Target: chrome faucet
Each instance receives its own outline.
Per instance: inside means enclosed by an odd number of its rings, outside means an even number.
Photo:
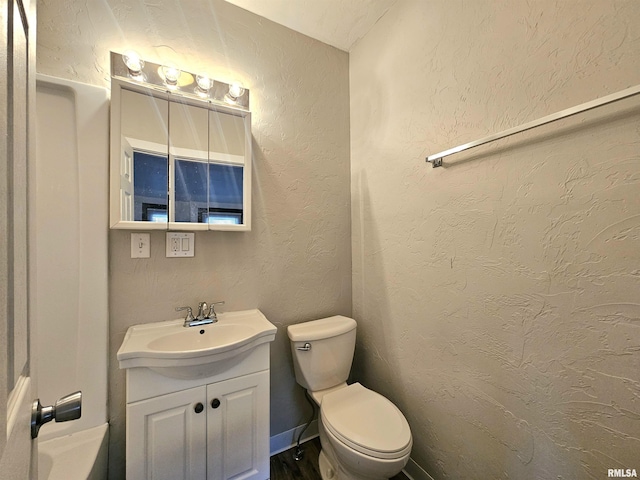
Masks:
[[[187,310],[187,314],[184,320],[183,327],[190,327],[204,325],[209,324],[214,322],[209,318],[204,316],[204,308],[206,308],[206,302],[201,302],[199,305],[199,312],[197,317],[194,318],[192,308],[188,306],[182,307],[177,307],[175,311],[180,311]]]
[[[187,311],[183,326],[186,327],[199,326],[214,323],[218,321],[215,309],[215,305],[220,305],[226,303],[223,301],[218,302],[212,302],[211,304],[207,304],[207,302],[200,302],[198,306],[198,315],[194,318],[192,308],[188,306],[181,307],[177,307],[175,311]]]
[[[203,320],[209,317],[208,316],[207,310],[208,306],[206,302],[200,302],[198,308],[199,306],[198,314],[196,318],[198,320]]]

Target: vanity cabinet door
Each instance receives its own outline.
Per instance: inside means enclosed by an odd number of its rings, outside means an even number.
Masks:
[[[206,476],[206,421],[207,409],[205,403],[206,386],[202,386],[133,403],[127,405],[127,463],[126,468],[128,480],[205,480]]]
[[[207,385],[207,434],[208,438],[207,453],[207,480],[224,480],[234,478],[265,480],[270,477],[269,462],[269,370],[256,373],[213,384]]]

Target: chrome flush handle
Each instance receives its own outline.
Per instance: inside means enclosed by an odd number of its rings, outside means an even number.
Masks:
[[[307,342],[301,347],[296,347],[297,350],[302,351],[307,351],[311,350],[311,344],[308,342]]]

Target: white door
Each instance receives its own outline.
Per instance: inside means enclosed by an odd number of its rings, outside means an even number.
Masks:
[[[35,0],[0,0],[0,44],[0,124],[0,379],[0,480],[25,480],[36,476],[35,460],[36,448],[30,434],[30,407],[35,394],[34,370],[29,336],[35,326],[30,323],[29,299],[28,226],[28,195],[29,181],[27,170],[32,168],[34,153],[34,130],[31,119],[35,118],[34,112],[35,84],[35,14]]]
[[[126,414],[127,422],[126,468],[128,480],[206,480],[206,410],[204,405],[206,390],[203,386],[127,404]]]
[[[207,434],[208,438],[207,451],[207,479],[212,480],[244,479],[265,480],[270,477],[269,451],[269,371],[264,371],[208,385],[207,390]]]

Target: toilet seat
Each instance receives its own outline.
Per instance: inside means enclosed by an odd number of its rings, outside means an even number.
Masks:
[[[393,459],[409,454],[412,444],[412,440],[409,426],[404,416],[394,404],[383,396],[364,387],[359,382],[327,394],[322,398],[321,409],[322,420],[324,427],[343,443],[355,450],[363,454],[382,459]]]

